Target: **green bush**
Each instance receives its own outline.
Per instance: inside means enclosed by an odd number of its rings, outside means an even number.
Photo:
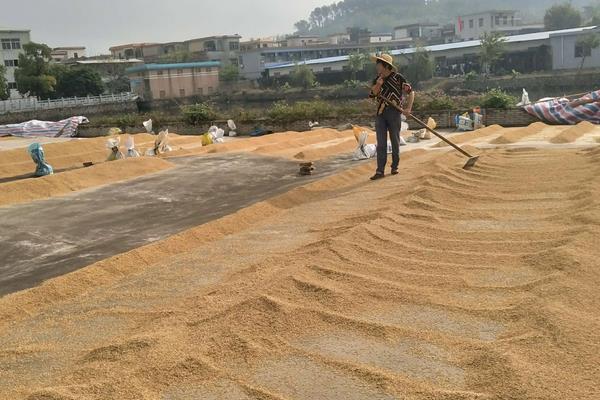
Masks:
[[[347,80],[343,82],[343,86],[346,88],[359,88],[364,84],[358,80]]]
[[[211,104],[207,103],[197,103],[197,104],[182,106],[181,111],[183,115],[186,122],[192,125],[199,125],[217,119],[218,115],[214,110]]]
[[[120,116],[115,119],[114,124],[118,127],[122,129],[129,127],[134,127],[137,125],[138,119],[138,115],[136,114],[126,114]]]
[[[478,75],[475,71],[471,71],[465,75],[465,81],[470,82],[477,80],[478,76]]]
[[[484,108],[492,108],[505,109],[513,107],[517,104],[518,100],[517,98],[511,95],[500,89],[491,89],[484,95],[483,100],[481,106]]]
[[[335,107],[328,103],[323,101],[318,100],[316,101],[300,101],[291,105],[284,101],[280,101],[273,104],[267,112],[267,116],[273,120],[282,121],[312,120],[325,117],[334,116],[336,112]]]
[[[427,103],[425,107],[428,110],[453,110],[457,108],[457,106],[453,99],[448,96],[443,94],[435,95],[432,100]]]

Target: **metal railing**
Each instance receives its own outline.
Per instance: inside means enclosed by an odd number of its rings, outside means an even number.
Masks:
[[[124,92],[126,93],[105,95],[82,97],[65,98],[57,99],[39,100],[36,98],[15,99],[0,101],[0,114],[44,110],[67,108],[84,106],[88,106],[135,101],[138,97],[135,93]]]

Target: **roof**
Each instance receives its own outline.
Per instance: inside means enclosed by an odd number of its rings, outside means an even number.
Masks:
[[[390,36],[390,37],[394,35],[391,33],[372,33],[368,35],[371,37],[386,36]]]
[[[491,10],[483,10],[479,12],[477,12],[466,14],[460,15],[460,17],[464,17],[491,13],[495,14],[498,13],[506,13],[515,14],[519,11],[515,10],[507,10],[497,9],[493,9]]]
[[[90,59],[92,60],[84,59],[76,59],[75,63],[83,65],[106,64],[122,64],[139,63],[143,63],[143,60],[137,59]]]
[[[405,28],[421,26],[425,26],[429,27],[434,26],[439,26],[439,24],[437,23],[414,23],[410,24],[402,25],[394,27],[395,31],[397,29],[401,29]]]
[[[200,68],[219,67],[222,63],[215,61],[210,61],[208,62],[193,62],[185,63],[163,64],[146,64],[129,68],[124,72],[129,73],[133,73],[150,71],[169,70],[173,69],[196,68]]]
[[[74,47],[57,47],[52,50],[58,51],[56,50],[79,50],[84,49],[85,51],[86,47],[85,46],[81,46],[77,47],[78,46]]]
[[[31,30],[30,29],[26,29],[7,27],[1,27],[0,25],[0,32],[31,32]]]
[[[161,45],[158,43],[131,43],[129,44],[119,45],[110,47],[109,50],[111,51],[115,50],[128,48],[133,47],[143,47]]]
[[[539,32],[520,35],[506,36],[506,43],[513,43],[528,42],[546,40],[551,37],[564,36],[585,32],[596,28],[596,26],[589,26],[587,27],[575,28],[562,30]],[[424,49],[431,52],[477,47],[481,45],[481,40],[473,40],[446,44],[427,46]],[[349,56],[339,56],[337,57],[331,57],[309,60],[298,63],[300,65],[312,65],[347,61]],[[274,63],[265,65],[267,69],[274,69],[294,67],[297,63]],[[413,47],[404,49],[390,51],[389,54],[394,55],[414,54],[418,49]]]
[[[241,39],[241,37],[238,33],[234,35],[218,35],[198,38],[186,40],[182,42],[170,42],[173,43],[185,43],[198,41],[202,41],[220,39]]]

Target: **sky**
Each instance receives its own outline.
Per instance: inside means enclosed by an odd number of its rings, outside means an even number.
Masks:
[[[294,32],[294,22],[306,18],[314,8],[331,2],[327,0],[151,0],[0,0],[0,27],[22,28],[31,29],[31,39],[36,42],[47,43],[50,47],[73,46],[85,46],[88,50],[88,56],[109,53],[108,48],[115,45],[137,42],[162,42],[179,41],[206,36],[229,34],[240,34],[245,38],[270,36]]]

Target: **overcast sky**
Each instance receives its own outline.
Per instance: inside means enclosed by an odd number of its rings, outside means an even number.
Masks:
[[[88,47],[88,55],[107,54],[109,46],[134,42],[158,42],[179,41],[199,37],[223,34],[240,34],[245,38],[267,36],[292,32],[294,23],[300,19],[307,18],[311,10],[332,1],[326,0],[123,0],[1,0],[0,27],[31,28],[32,41],[45,43],[52,47],[81,45]]]

